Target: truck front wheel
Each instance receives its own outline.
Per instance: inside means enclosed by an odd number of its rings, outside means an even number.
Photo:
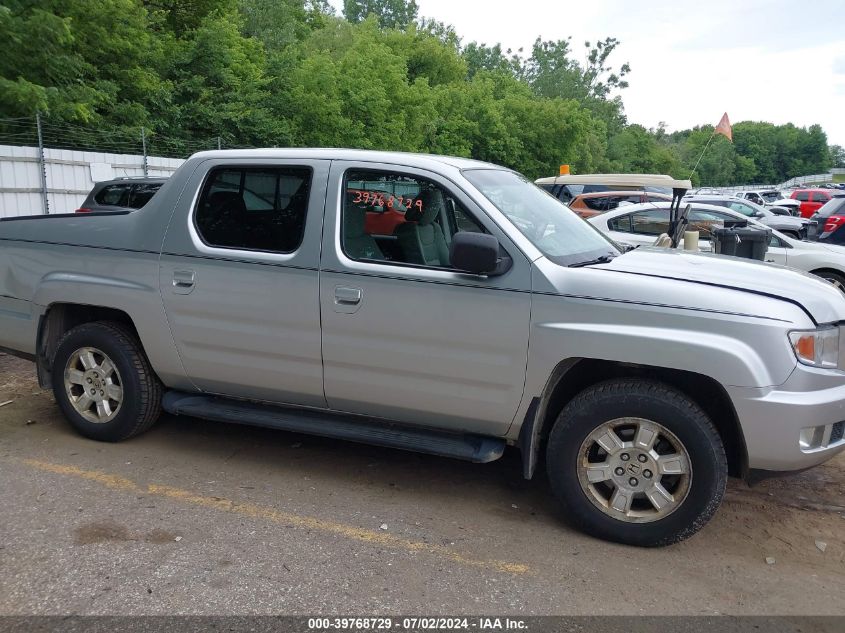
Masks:
[[[114,442],[127,439],[148,429],[160,417],[162,388],[133,332],[124,325],[114,322],[94,322],[80,325],[67,332],[60,341],[52,364],[52,383],[56,400],[64,415],[79,433],[91,439]]]
[[[606,381],[587,388],[565,406],[553,426],[547,445],[547,469],[553,490],[563,506],[567,517],[582,531],[604,539],[639,546],[664,546],[688,538],[706,524],[720,504],[725,490],[728,469],[725,451],[719,434],[707,416],[695,402],[678,390],[659,382],[637,379]]]

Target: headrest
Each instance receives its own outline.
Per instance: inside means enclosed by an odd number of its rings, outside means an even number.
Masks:
[[[343,210],[343,217],[344,239],[357,238],[366,235],[365,225],[366,219],[366,212],[362,208],[348,203]]]
[[[442,193],[439,189],[435,188],[421,190],[414,202],[406,212],[405,217],[406,221],[416,222],[419,225],[425,226],[434,222],[440,214],[445,205]],[[421,202],[422,210],[417,206],[417,202]]]

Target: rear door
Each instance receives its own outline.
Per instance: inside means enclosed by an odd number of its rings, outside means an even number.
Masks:
[[[323,394],[318,291],[318,268],[321,230],[329,160],[268,160],[248,159],[233,165],[232,161],[211,160],[197,169],[185,191],[199,193],[180,198],[164,243],[160,271],[160,287],[171,329],[186,372],[198,390],[238,397],[322,407],[326,405]]]
[[[805,191],[798,191],[793,193],[793,198],[800,202],[799,210],[802,217],[808,218],[812,216],[815,210],[811,205],[809,192]]]
[[[811,216],[830,200],[830,195],[826,193],[817,191],[811,193],[810,201],[809,206]]]

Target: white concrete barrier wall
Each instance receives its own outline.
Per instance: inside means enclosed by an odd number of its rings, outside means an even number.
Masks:
[[[122,177],[143,176],[143,156],[46,148],[44,152],[49,210],[50,214],[71,213],[80,206],[95,183],[94,177],[99,181]],[[44,209],[40,168],[37,148],[0,145],[0,217],[44,214]],[[170,176],[185,160],[148,156],[148,176]]]

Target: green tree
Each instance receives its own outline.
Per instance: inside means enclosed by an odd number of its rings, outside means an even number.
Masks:
[[[418,11],[418,6],[415,0],[344,0],[344,15],[349,22],[356,23],[361,22],[371,14],[376,16],[379,24],[383,28],[405,28],[417,19]]]
[[[471,42],[462,50],[461,54],[467,64],[469,78],[473,78],[478,71],[501,72],[520,78],[523,74],[523,60],[519,55],[522,49],[515,53],[510,49],[503,51],[500,44],[488,46],[484,43]]]
[[[608,100],[612,91],[627,88],[628,84],[624,78],[630,71],[630,64],[624,63],[617,72],[609,64],[608,59],[620,43],[614,38],[608,38],[593,45],[588,41],[584,43],[587,51],[586,64],[582,64],[572,57],[571,38],[555,41],[544,41],[539,37],[533,45],[532,54],[525,64],[525,77],[539,95],[550,97],[574,98],[581,100]]]
[[[678,158],[669,146],[660,140],[660,133],[648,130],[639,125],[629,125],[609,140],[608,156],[612,171],[623,173],[649,173],[668,174],[678,177],[686,178],[689,174],[689,169],[684,170]]]
[[[236,0],[141,0],[144,7],[152,14],[157,14],[165,24],[167,29],[178,37],[182,37],[192,30],[198,28],[204,19],[211,14],[217,11],[233,10],[236,6]]]
[[[845,148],[839,145],[831,145],[829,149],[830,155],[830,163],[833,168],[845,168]]]
[[[243,21],[243,32],[245,36],[259,39],[264,45],[268,51],[275,51],[283,48],[308,34],[309,28],[307,23],[308,11],[303,0],[239,0],[239,8]]]
[[[37,0],[26,2],[15,0],[0,7],[0,37],[10,45],[0,61],[0,107],[6,116],[31,115],[38,111],[48,114],[56,121],[100,123],[137,127],[149,123],[149,108],[151,104],[168,100],[168,87],[158,74],[162,51],[159,40],[148,29],[151,19],[140,3],[134,0],[101,0],[93,12],[87,0]]]
[[[620,132],[626,123],[621,96],[611,94],[627,87],[628,83],[624,78],[630,71],[630,67],[626,62],[616,71],[609,64],[609,58],[620,43],[612,37],[593,44],[585,41],[586,60],[583,64],[575,59],[571,47],[571,38],[555,41],[544,41],[538,37],[533,46],[531,55],[524,64],[524,77],[538,95],[545,97],[556,97],[576,100],[604,122],[609,139]]]
[[[173,85],[172,107],[161,130],[169,135],[197,139],[222,136],[228,144],[244,145],[271,145],[286,144],[292,139],[287,122],[278,120],[270,110],[269,78],[266,73],[266,57],[260,41],[241,35],[241,16],[235,12],[209,14],[191,34],[190,38],[178,41],[171,55],[166,77]]]

